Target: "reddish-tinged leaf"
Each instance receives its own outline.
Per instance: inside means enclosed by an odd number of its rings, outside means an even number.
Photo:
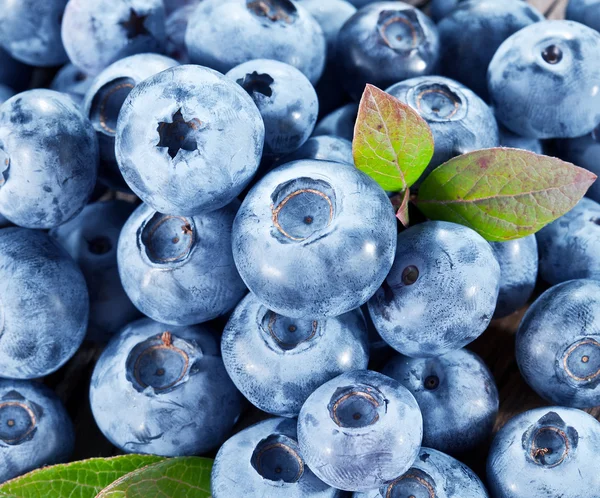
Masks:
[[[385,190],[394,192],[405,190],[417,181],[429,163],[433,155],[434,143],[430,128],[415,110],[392,96],[372,85],[367,85],[361,99],[354,131],[353,153],[356,166],[377,181]]]
[[[396,210],[396,216],[405,228],[409,226],[409,214],[408,207],[411,194],[410,193],[410,189],[407,189],[395,195],[390,199],[393,205]]]
[[[437,168],[426,178],[419,188],[418,207],[430,219],[451,221],[465,225],[475,230],[489,241],[504,241],[522,237],[534,233],[570,210],[584,195],[596,178],[594,174],[584,169],[558,159],[516,149],[494,148],[477,151],[456,157]]]

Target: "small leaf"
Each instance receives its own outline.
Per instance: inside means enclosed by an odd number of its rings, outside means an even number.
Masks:
[[[475,230],[489,241],[504,241],[522,237],[536,232],[574,207],[597,177],[589,171],[553,157],[539,155],[523,150],[503,148],[493,148],[473,152],[456,157],[435,169],[420,186],[417,206],[430,219],[449,221],[462,224]]]
[[[210,487],[210,480],[213,461],[209,459],[196,457],[169,459],[128,474],[112,484],[98,494],[96,498],[209,498],[211,494]]]
[[[433,155],[434,145],[432,133],[428,125],[414,109],[387,93],[372,85],[367,84],[360,103],[354,132],[353,147],[353,154],[356,166],[377,181],[384,190],[393,192],[405,190],[417,181],[429,163]]]
[[[39,469],[12,480],[8,481],[0,486],[0,498],[94,498],[98,493],[112,482],[133,471],[164,460],[164,458],[150,455],[126,455],[109,458],[97,458],[52,466]]]

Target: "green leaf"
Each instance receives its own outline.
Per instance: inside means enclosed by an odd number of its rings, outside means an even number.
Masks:
[[[357,168],[369,175],[385,190],[395,192],[405,190],[417,181],[429,163],[433,155],[434,145],[433,137],[429,126],[414,109],[374,86],[367,84],[361,99],[354,131],[353,154]]]
[[[126,455],[112,458],[97,458],[52,466],[39,469],[7,482],[0,486],[0,498],[94,498],[98,493],[112,482],[133,471],[163,460],[165,458],[149,455]]]
[[[170,459],[147,467],[131,473],[115,482],[97,495],[97,498],[209,498],[211,494],[210,487],[210,478],[213,461],[209,459],[196,457]]]
[[[501,148],[493,148],[473,152],[456,157],[435,169],[420,186],[417,205],[424,214],[431,219],[449,221],[465,225],[475,230],[489,241],[504,241],[522,237],[534,233],[570,210],[584,195],[596,178],[591,172],[553,157],[538,155],[524,150]]]

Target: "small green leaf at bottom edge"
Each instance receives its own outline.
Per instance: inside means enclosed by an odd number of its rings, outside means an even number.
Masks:
[[[417,206],[429,219],[454,222],[470,227],[489,241],[505,241],[523,237],[535,233],[545,226],[566,213],[576,205],[596,179],[596,175],[587,170],[553,157],[540,155],[524,150],[504,148],[492,148],[477,151],[458,156],[441,165],[429,174],[419,188]]]
[[[103,489],[116,480],[133,471],[164,460],[163,457],[151,455],[137,455],[133,454],[106,458],[95,458],[41,468],[6,482],[0,485],[0,498],[93,498]]]
[[[163,498],[211,498],[210,482],[213,460],[199,457],[184,457],[180,458],[173,458],[154,464],[128,474],[110,485],[98,494],[96,498],[146,498],[150,497]]]

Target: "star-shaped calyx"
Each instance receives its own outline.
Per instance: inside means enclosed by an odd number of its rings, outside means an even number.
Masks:
[[[127,39],[133,39],[139,36],[144,35],[150,36],[150,33],[145,26],[145,22],[148,16],[149,15],[139,15],[134,9],[130,9],[129,18],[126,20],[119,23],[127,33]]]
[[[172,122],[160,122],[157,129],[159,136],[159,141],[156,147],[164,147],[168,148],[168,153],[171,158],[175,158],[178,153],[181,149],[188,151],[196,150],[198,146],[197,139],[197,134],[201,131],[202,124],[199,119],[193,118],[189,121],[185,121],[180,108],[172,117]]]

